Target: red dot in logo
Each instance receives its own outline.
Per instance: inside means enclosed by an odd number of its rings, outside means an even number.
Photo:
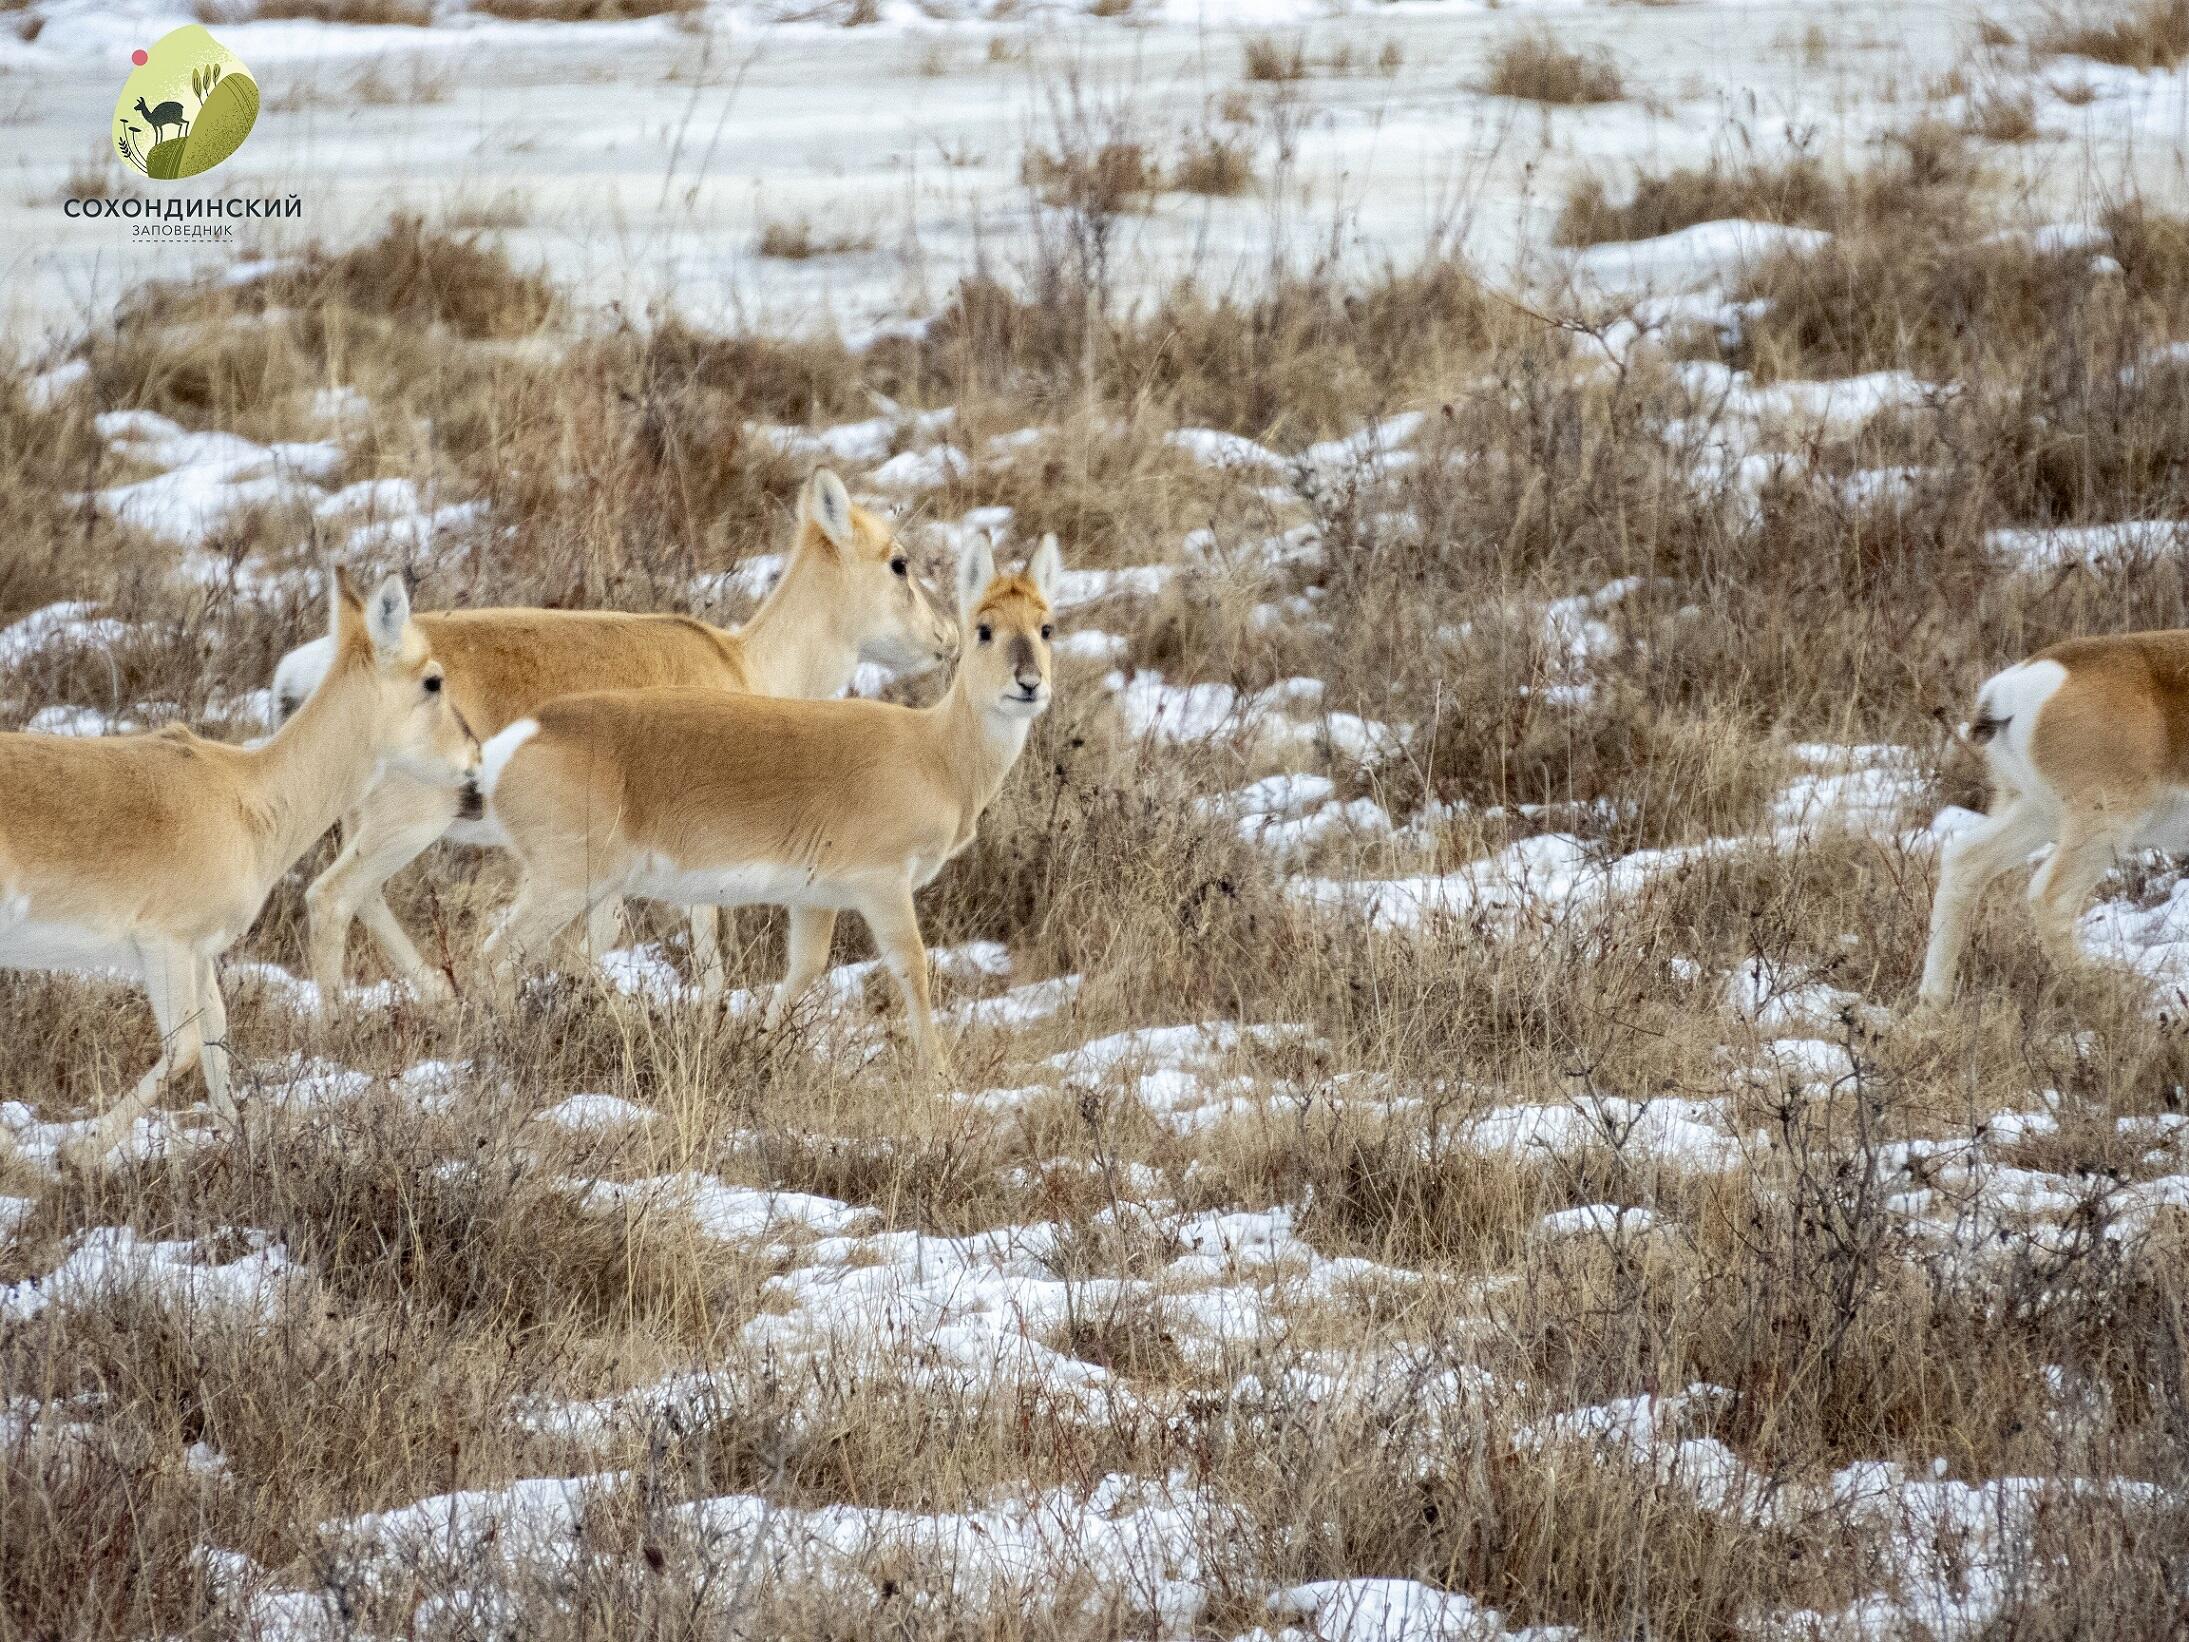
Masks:
[[[132,52],[131,59],[135,66],[144,66],[148,60],[148,52],[141,48]]]

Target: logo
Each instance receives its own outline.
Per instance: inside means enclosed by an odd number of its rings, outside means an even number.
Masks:
[[[115,109],[112,136],[118,153],[139,172],[161,182],[191,177],[212,169],[238,151],[252,130],[261,104],[258,86],[240,59],[216,42],[204,26],[190,25],[172,30],[148,50],[132,54],[136,67],[124,84]]]

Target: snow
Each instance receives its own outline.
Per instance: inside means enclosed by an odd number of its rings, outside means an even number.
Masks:
[[[1319,1642],[1485,1642],[1512,1637],[1517,1642],[1583,1642],[1580,1630],[1563,1626],[1533,1626],[1510,1631],[1497,1611],[1462,1593],[1442,1590],[1405,1578],[1356,1578],[1312,1582],[1284,1590],[1269,1598],[1269,1609],[1277,1618],[1306,1620]]]
[[[23,1321],[54,1305],[92,1305],[114,1296],[139,1296],[175,1307],[232,1310],[271,1317],[284,1289],[298,1275],[281,1244],[251,1233],[254,1248],[226,1262],[206,1259],[197,1240],[150,1241],[128,1227],[101,1227],[72,1238],[66,1259],[44,1276],[0,1287],[0,1318]]]
[[[884,489],[901,490],[931,489],[970,474],[973,464],[963,451],[949,445],[941,445],[921,452],[903,451],[876,466],[869,475],[872,483]]]
[[[597,1181],[582,1189],[584,1206],[597,1211],[622,1209],[630,1213],[655,1213],[666,1207],[688,1212],[702,1234],[722,1241],[746,1241],[796,1228],[823,1234],[840,1234],[871,1223],[875,1212],[806,1193],[731,1185],[707,1175],[671,1175],[633,1182]]]
[[[1878,371],[1846,378],[1818,381],[1780,381],[1758,384],[1749,373],[1707,360],[1681,361],[1671,368],[1693,396],[1724,416],[1756,424],[1792,423],[1832,431],[1854,430],[1880,413],[1928,403],[1948,390],[1903,371]]]
[[[46,652],[63,647],[109,648],[125,640],[131,631],[130,624],[114,618],[95,616],[96,605],[80,601],[68,601],[43,607],[0,629],[0,667],[21,667]]]
[[[1560,1106],[1509,1106],[1495,1108],[1462,1123],[1455,1136],[1459,1143],[1476,1151],[1524,1155],[1537,1151],[1566,1157],[1591,1146],[1614,1146],[1633,1156],[1705,1172],[1720,1172],[1741,1162],[1741,1146],[1727,1130],[1721,1102],[1665,1096],[1640,1102],[1615,1095],[1591,1095]]]
[[[1569,255],[1569,266],[1576,283],[1608,291],[1668,290],[1726,283],[1754,263],[1777,253],[1811,254],[1829,243],[1830,236],[1820,230],[1735,219],[1700,223],[1657,238],[1595,245]]]
[[[1287,459],[1253,440],[1239,434],[1204,428],[1186,428],[1172,431],[1164,437],[1166,443],[1185,452],[1203,465],[1223,469],[1262,469],[1281,474],[1289,470],[1290,464]]]
[[[539,1113],[537,1120],[575,1133],[626,1128],[655,1121],[657,1115],[654,1111],[618,1096],[602,1093],[587,1093],[571,1096]]]
[[[1543,1217],[1538,1223],[1538,1230],[1545,1235],[1558,1236],[1589,1234],[1619,1239],[1648,1230],[1657,1223],[1654,1211],[1638,1206],[1623,1206],[1607,1203],[1592,1203],[1554,1212]]]
[[[2025,570],[2050,570],[2077,564],[2098,568],[2125,559],[2153,557],[2179,552],[2189,540],[2189,522],[2174,520],[2147,520],[2086,526],[2000,529],[1987,533],[1984,547],[2010,566]]]

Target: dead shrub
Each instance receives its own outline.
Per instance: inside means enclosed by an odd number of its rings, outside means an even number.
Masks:
[[[1546,28],[1509,38],[1493,51],[1484,88],[1489,94],[1559,106],[1578,106],[1616,102],[1624,96],[1623,76],[1607,52],[1584,53],[1568,49]]]
[[[1256,182],[1250,154],[1241,146],[1212,136],[1190,146],[1169,170],[1168,185],[1175,190],[1215,198],[1233,198],[1247,193]]]
[[[1243,45],[1243,69],[1246,78],[1252,82],[1279,84],[1306,79],[1308,72],[1305,40],[1298,38],[1287,40],[1271,35],[1249,36]]]

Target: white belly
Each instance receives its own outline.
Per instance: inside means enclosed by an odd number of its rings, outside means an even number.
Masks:
[[[0,967],[15,969],[77,971],[115,975],[132,981],[141,978],[140,962],[132,942],[105,931],[89,931],[73,925],[25,919],[20,921],[0,920]]]
[[[806,870],[752,862],[723,867],[689,868],[654,857],[641,864],[625,893],[679,905],[735,905],[832,906],[841,903]]]
[[[2168,794],[2166,800],[2156,812],[2142,819],[2130,844],[2130,848],[2155,850],[2173,854],[2189,853],[2189,792],[2177,789]]]
[[[451,821],[441,836],[445,840],[461,844],[484,847],[507,847],[507,837],[491,819]]]

